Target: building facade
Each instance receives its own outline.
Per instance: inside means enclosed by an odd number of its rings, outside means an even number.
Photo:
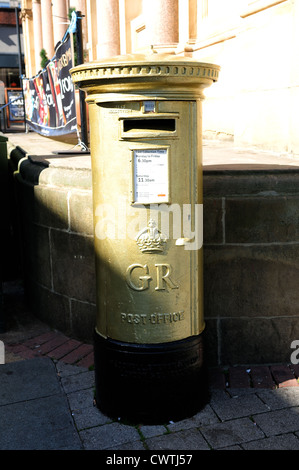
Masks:
[[[83,28],[85,61],[89,62],[120,54],[147,52],[152,48],[159,52],[169,52],[193,57],[204,62],[212,62],[221,66],[220,81],[206,91],[203,116],[203,137],[229,140],[237,147],[253,148],[285,154],[299,155],[298,111],[299,107],[299,60],[297,52],[299,43],[299,0],[72,0],[22,0],[21,16],[23,25],[26,72],[26,76],[34,76],[40,69],[40,50],[44,47],[50,59],[54,53],[54,46],[62,37],[67,28],[69,7],[73,7],[83,15]]]
[[[297,286],[299,260],[298,173],[299,138],[297,130],[299,66],[296,47],[299,41],[299,0],[86,0],[68,2],[63,0],[22,0],[21,18],[23,23],[26,76],[32,78],[40,69],[40,51],[45,48],[48,58],[52,56],[56,42],[62,39],[68,25],[68,13],[70,6],[82,12],[85,62],[95,61],[120,54],[142,53],[154,50],[193,57],[203,62],[212,62],[221,66],[219,81],[205,91],[206,98],[203,104],[203,133],[205,138],[226,140],[233,146],[294,155],[294,167],[245,168],[227,169],[204,168],[203,176],[204,204],[204,294],[208,360],[213,365],[288,362],[291,353],[290,344],[299,337],[298,307],[299,295]],[[94,263],[94,245],[91,162],[89,155],[76,155],[76,165],[71,158],[62,159],[49,155],[52,142],[47,141],[47,154],[28,158],[19,146],[9,144],[8,151],[15,178],[19,204],[24,284],[33,312],[41,319],[57,329],[80,339],[91,341],[96,317],[96,289]]]
[[[9,2],[6,6],[0,6],[0,80],[5,87],[19,87],[20,85],[19,57],[18,38],[16,24],[16,15],[15,8],[9,8]],[[21,21],[19,21],[19,28],[21,40],[20,41],[22,46],[22,34]],[[0,104],[5,102],[0,98]],[[23,60],[22,53],[21,55]]]

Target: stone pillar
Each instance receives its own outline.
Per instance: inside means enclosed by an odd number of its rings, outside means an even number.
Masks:
[[[143,14],[145,19],[148,41],[150,45],[157,46],[167,46],[171,45],[176,46],[179,40],[178,35],[178,0],[143,0]]]
[[[27,77],[33,76],[35,72],[34,59],[34,46],[33,31],[32,12],[30,8],[22,8],[20,16],[22,21],[22,28],[23,44],[25,60],[25,73]],[[26,5],[27,7],[29,2],[27,2]]]
[[[43,47],[46,51],[48,59],[52,59],[54,55],[54,47],[53,28],[52,11],[51,0],[41,0],[41,5],[42,25],[42,29]]]
[[[68,18],[67,5],[65,0],[52,0],[53,25],[54,41],[54,47],[60,41],[61,41],[67,29],[69,21]]]
[[[42,32],[41,6],[41,1],[39,0],[33,0],[32,5],[33,24],[34,34],[34,43],[35,65],[35,73],[37,73],[41,68],[41,64],[40,66],[41,61],[40,52],[43,47]]]
[[[97,58],[104,58],[114,56],[120,54],[120,42],[119,19],[119,0],[103,0],[97,3],[97,31],[98,37],[97,54]]]
[[[87,22],[88,42],[87,46],[88,52],[88,61],[96,60],[97,56],[97,13],[96,15],[97,9],[97,4],[92,0],[87,0],[86,5],[86,9],[87,13],[86,16]]]

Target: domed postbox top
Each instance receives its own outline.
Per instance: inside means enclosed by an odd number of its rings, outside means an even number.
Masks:
[[[150,54],[130,54],[117,56],[79,65],[70,70],[73,82],[88,93],[123,92],[132,91],[138,89],[156,90],[162,87],[163,89],[168,88],[178,87],[182,90],[185,86],[189,87],[193,85],[201,89],[210,86],[212,83],[217,81],[220,69],[218,65],[200,62],[193,58],[180,56],[173,54],[156,53],[154,52]]]

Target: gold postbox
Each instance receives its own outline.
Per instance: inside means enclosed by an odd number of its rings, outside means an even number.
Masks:
[[[200,405],[199,390],[204,385],[198,379],[203,367],[201,334],[204,329],[203,303],[202,236],[202,166],[201,129],[203,89],[218,80],[219,67],[183,57],[153,53],[147,56],[143,55],[120,56],[99,62],[80,65],[71,71],[73,81],[86,92],[89,107],[90,139],[93,185],[94,225],[97,282],[97,316],[95,332],[95,363],[98,406],[107,414],[145,421],[159,421],[192,413]],[[167,404],[148,406],[152,393],[166,393],[170,396]],[[189,391],[183,390],[180,382],[187,382],[195,389],[193,400]],[[186,395],[184,409],[178,405],[177,397]],[[143,390],[139,400],[133,392],[136,387]],[[117,393],[127,397],[123,400],[117,397]]]

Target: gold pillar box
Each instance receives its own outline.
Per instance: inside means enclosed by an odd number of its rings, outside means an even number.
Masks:
[[[204,329],[202,262],[202,222],[201,103],[204,88],[218,80],[219,66],[201,63],[189,58],[154,53],[148,56],[138,55],[116,57],[100,62],[80,65],[71,71],[73,81],[87,93],[90,122],[90,140],[92,165],[96,266],[97,270],[97,320],[95,332],[95,362],[98,406],[109,415],[115,415],[135,420],[158,421],[192,413],[199,407],[203,365],[201,335]],[[178,382],[187,381],[194,390],[192,404],[184,403],[184,411],[178,406],[177,397],[182,391]],[[128,402],[134,391],[134,387],[142,385],[142,399],[134,400],[134,405],[120,404],[115,395],[115,387],[121,386]],[[145,397],[152,392],[169,394],[168,405],[150,407]]]

